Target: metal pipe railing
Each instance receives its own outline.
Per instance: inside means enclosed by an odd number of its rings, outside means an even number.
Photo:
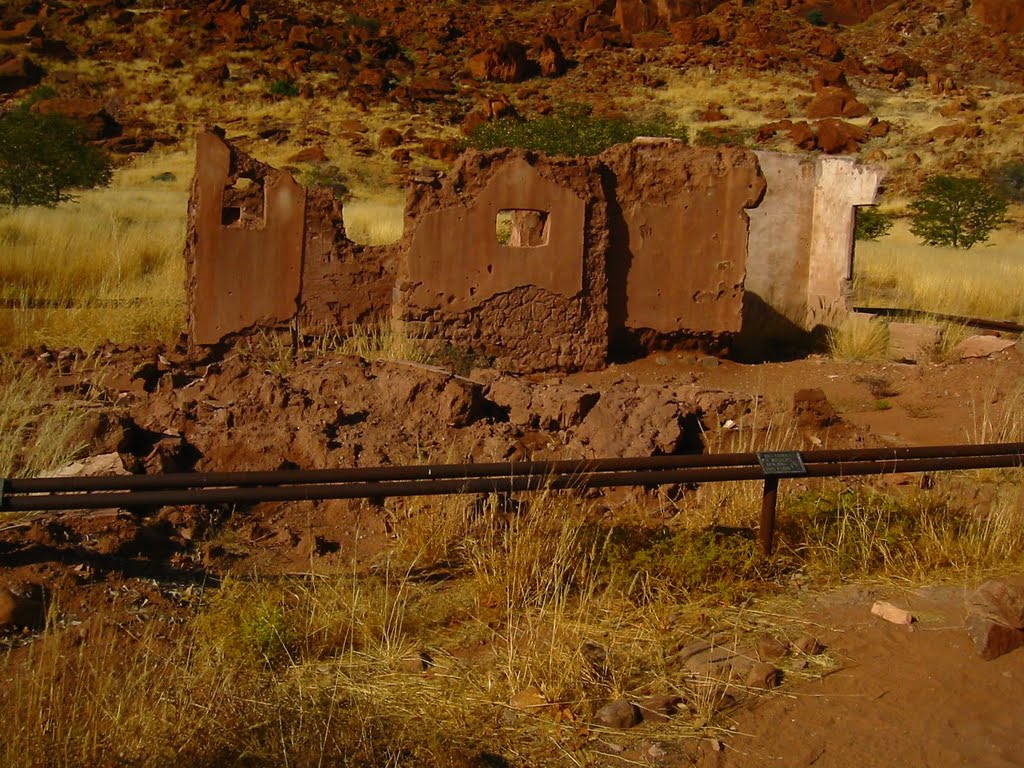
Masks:
[[[829,450],[800,452],[740,453],[567,461],[491,463],[261,472],[191,473],[145,476],[114,476],[83,478],[40,478],[0,480],[0,511],[17,512],[81,509],[158,507],[191,504],[217,504],[298,501],[555,490],[761,480],[765,482],[758,539],[765,554],[772,552],[779,480],[788,477],[833,477],[1015,467],[1024,466],[1024,443],[938,446],[907,448]],[[784,457],[781,464],[766,459]]]

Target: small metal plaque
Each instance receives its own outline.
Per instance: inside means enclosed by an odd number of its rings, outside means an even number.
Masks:
[[[806,469],[800,452],[794,451],[785,451],[783,452],[758,452],[757,457],[763,473],[767,477],[790,476],[797,476],[806,474]]]

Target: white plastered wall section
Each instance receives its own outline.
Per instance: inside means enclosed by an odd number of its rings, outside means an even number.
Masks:
[[[834,325],[848,312],[853,263],[853,243],[856,206],[875,204],[882,173],[877,167],[859,165],[853,158],[828,157],[770,152],[756,152],[767,183],[766,195],[758,208],[751,210],[745,290],[756,295],[773,310],[806,331],[821,325]]]

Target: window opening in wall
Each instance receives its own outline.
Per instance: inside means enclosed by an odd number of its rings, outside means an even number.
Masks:
[[[852,282],[854,304],[858,306],[898,306],[903,299],[899,294],[900,280],[895,269],[898,260],[893,258],[893,254],[905,247],[906,229],[901,223],[893,233],[895,219],[891,214],[881,211],[875,206],[858,206],[854,208],[855,224],[852,248],[847,265],[847,279]]]
[[[258,228],[262,226],[264,218],[264,192],[262,180],[253,179],[248,177],[239,177],[229,186],[225,187],[223,198],[221,224],[225,226],[251,228]]]
[[[382,199],[366,199],[350,198],[344,202],[342,212],[346,235],[349,240],[360,245],[377,246],[392,244],[400,240],[404,232],[404,206],[401,199],[386,198]]]
[[[497,213],[495,224],[495,233],[498,243],[503,246],[526,248],[547,246],[549,240],[550,224],[550,217],[547,211],[531,209],[503,209]]]

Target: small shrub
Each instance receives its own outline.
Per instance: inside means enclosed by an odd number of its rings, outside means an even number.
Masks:
[[[468,376],[475,368],[491,368],[494,363],[494,357],[468,347],[456,346],[449,343],[444,343],[430,355],[429,362],[433,364],[447,369],[460,376]]]
[[[507,118],[484,123],[469,136],[469,146],[482,150],[506,147],[515,147],[544,152],[553,155],[582,156],[595,155],[616,144],[628,142],[639,136],[659,136],[687,140],[687,130],[663,117],[637,121],[623,118],[593,116],[589,107],[582,105],[570,105],[550,116],[543,116],[523,121]]]
[[[818,27],[823,27],[827,25],[827,21],[823,13],[820,9],[814,9],[807,13],[806,18],[807,22],[812,25]]]
[[[269,88],[269,93],[274,96],[287,97],[295,97],[299,95],[299,90],[295,83],[289,80],[282,79],[271,84]]]
[[[873,207],[860,207],[856,209],[855,239],[859,241],[875,241],[887,235],[893,226],[893,216],[882,212]]]
[[[929,178],[923,186],[921,197],[910,205],[913,212],[911,232],[927,244],[967,249],[978,243],[987,241],[992,231],[1005,221],[1005,214],[1008,206],[1007,201],[982,179],[940,175]]]
[[[350,190],[347,178],[337,166],[333,165],[318,167],[312,167],[304,174],[302,180],[304,185],[308,187],[324,187],[330,189],[338,200],[344,202],[350,197]]]
[[[736,128],[702,128],[697,131],[694,141],[695,146],[713,147],[722,146],[745,146],[749,132]]]
[[[830,354],[834,359],[851,361],[880,360],[886,356],[889,346],[889,335],[888,324],[884,321],[862,315],[852,314],[837,327],[830,329],[827,336],[827,346]]]
[[[52,207],[61,202],[74,199],[68,190],[107,186],[112,174],[110,160],[103,151],[87,143],[78,124],[62,116],[37,114],[29,111],[30,101],[0,115],[0,204],[14,208],[34,205]]]
[[[347,19],[349,25],[357,28],[364,29],[372,33],[376,34],[381,26],[378,20],[365,17],[350,13]]]

